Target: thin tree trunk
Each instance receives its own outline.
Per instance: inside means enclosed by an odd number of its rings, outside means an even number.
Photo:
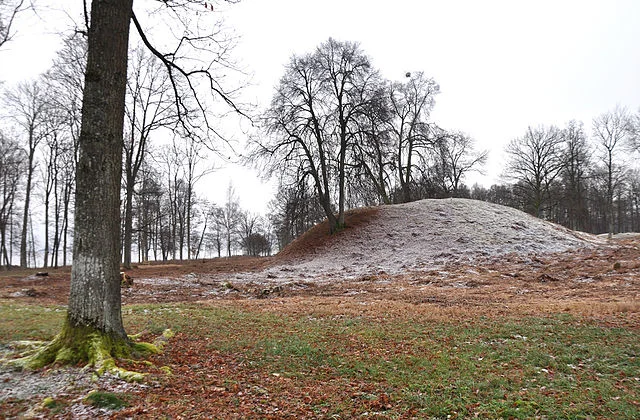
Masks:
[[[30,236],[30,240],[31,248],[30,246],[31,254],[31,260],[35,268],[37,266],[36,251],[36,246],[34,233],[32,221],[32,215],[30,211],[29,213],[29,218]]]
[[[47,268],[48,264],[49,250],[49,192],[46,192],[45,205],[45,209],[44,232],[44,251],[43,264],[43,268]]]
[[[130,269],[131,265],[132,237],[133,233],[133,207],[132,203],[133,197],[133,178],[127,174],[126,177],[125,206],[124,221],[124,235],[123,264],[125,268]]]
[[[27,176],[25,192],[25,200],[23,212],[23,223],[21,233],[20,258],[20,265],[23,269],[27,267],[27,243],[28,225],[30,205],[31,188],[33,173],[33,163],[35,150],[31,145],[33,141],[33,134],[31,131],[29,135],[30,137],[29,141],[30,147],[28,161]]]
[[[186,218],[186,223],[187,255],[187,259],[190,260],[191,258],[191,211],[192,211],[191,207],[192,185],[192,180],[189,176],[188,185],[187,195]]]
[[[68,184],[65,186],[64,199],[63,224],[63,229],[62,227],[63,235],[63,266],[67,266],[68,236],[69,207],[70,203],[71,188]]]

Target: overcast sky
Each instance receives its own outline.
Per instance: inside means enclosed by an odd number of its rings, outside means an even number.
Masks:
[[[563,125],[571,119],[582,120],[590,133],[592,117],[620,105],[635,111],[640,107],[640,0],[580,1],[515,1],[337,0],[242,0],[240,4],[212,13],[225,13],[227,24],[242,38],[233,54],[252,75],[253,86],[245,92],[247,100],[266,106],[291,54],[305,54],[330,37],[359,43],[385,77],[402,80],[406,71],[422,71],[441,85],[432,119],[444,128],[462,130],[477,140],[479,148],[491,149],[487,177],[480,180],[486,183],[496,181],[503,161],[502,150],[511,139],[524,133],[528,125],[549,124]],[[0,52],[0,79],[10,83],[34,76],[47,69],[58,45],[54,36],[42,34],[53,31],[54,21],[69,22],[61,13],[43,12],[44,21],[21,28],[15,40]],[[219,171],[215,188],[210,188],[219,203],[231,173],[244,206],[263,211],[273,192],[256,180],[240,182],[236,171]],[[80,0],[67,0],[56,4],[78,7]]]

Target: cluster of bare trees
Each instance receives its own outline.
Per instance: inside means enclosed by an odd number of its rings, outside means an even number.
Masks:
[[[0,229],[11,234],[2,238],[3,266],[11,266],[14,246],[19,249],[19,263],[22,267],[39,264],[44,266],[66,264],[70,240],[70,218],[75,178],[83,73],[83,68],[75,69],[68,65],[68,61],[84,62],[86,50],[75,36],[67,40],[50,70],[37,80],[17,84],[4,90],[2,100],[4,105],[3,124],[1,129],[6,158],[20,157],[17,165],[3,166],[2,171],[5,175],[0,187],[6,191],[16,188],[19,194],[4,194],[2,207],[7,210]],[[44,244],[42,251],[42,261],[36,261],[33,219],[33,213],[42,213],[43,218]]]
[[[232,186],[227,189],[225,201],[219,204],[213,203],[195,193],[195,182],[211,171],[207,169],[196,170],[196,160],[182,149],[172,146],[163,148],[157,161],[143,166],[132,196],[131,215],[131,235],[129,246],[135,245],[138,261],[191,259],[230,256],[240,253],[253,256],[270,255],[272,248],[270,226],[261,216],[241,208],[239,200]],[[123,225],[123,243],[127,247],[127,227]],[[127,209],[125,207],[123,221],[125,221]]]
[[[613,233],[640,230],[640,173],[636,163],[639,154],[640,112],[633,114],[622,106],[593,118],[590,132],[581,122],[571,121],[563,128],[552,126],[529,127],[523,136],[512,140],[506,150],[508,157],[504,176],[511,184],[495,185],[488,189],[476,186],[470,192],[470,197],[491,201],[521,209],[534,215],[566,226],[572,229],[597,233]]]
[[[239,200],[231,183],[227,189],[225,202],[221,205],[213,205],[209,207],[209,214],[211,218],[211,229],[204,236],[208,249],[215,252],[219,258],[226,252],[227,257],[233,255],[234,251],[241,250],[245,255],[258,256],[270,255],[273,247],[273,239],[269,222],[262,216],[240,208]]]
[[[466,174],[482,168],[488,152],[476,152],[472,138],[462,132],[442,130],[429,118],[440,87],[422,73],[407,74],[402,83],[383,79],[357,44],[329,39],[308,55],[292,56],[264,118],[264,136],[255,141],[252,155],[270,175],[279,175],[280,185],[267,219],[242,210],[231,186],[223,203],[213,204],[195,194],[195,185],[214,170],[207,162],[210,150],[199,138],[188,95],[180,98],[164,61],[141,46],[130,51],[122,142],[121,254],[125,267],[137,261],[198,258],[202,256],[263,255],[282,247],[326,217],[335,231],[344,225],[344,210],[358,206],[412,201],[424,198],[471,197],[512,206],[575,229],[594,232],[640,230],[640,174],[629,157],[638,151],[640,116],[620,107],[596,117],[590,131],[574,120],[563,127],[532,127],[508,145],[505,173],[509,184],[470,188],[464,184]],[[2,95],[5,110],[0,131],[1,162],[0,171],[0,266],[12,266],[16,255],[22,267],[67,265],[72,241],[74,195],[86,57],[86,39],[78,34],[66,39],[51,69],[37,80],[6,88]],[[165,138],[164,144],[151,139]]]
[[[219,207],[195,195],[195,185],[214,169],[208,162],[212,146],[204,141],[207,123],[199,120],[198,105],[192,94],[177,95],[183,81],[172,79],[166,63],[141,45],[129,51],[122,144],[121,211],[121,252],[123,266],[130,267],[133,259],[139,261],[196,258],[217,247],[217,255],[229,255],[241,252],[257,255],[269,254],[271,249],[267,226],[237,207],[223,223]],[[2,93],[3,109],[0,130],[2,157],[0,188],[3,194],[0,210],[0,266],[56,266],[68,264],[71,251],[82,106],[82,100],[87,54],[86,38],[79,33],[65,40],[51,68],[38,79],[7,87]],[[254,219],[243,228],[252,238],[239,235],[243,218]],[[223,238],[219,233],[223,224],[227,226],[227,235]],[[226,246],[226,252],[222,253],[217,241]]]
[[[75,188],[73,263],[68,310],[62,330],[49,344],[18,364],[36,368],[52,363],[95,363],[98,372],[114,371],[110,357],[131,358],[139,351],[126,334],[122,320],[119,269],[123,252],[127,254],[134,239],[121,240],[121,231],[140,234],[141,259],[157,248],[166,256],[198,255],[211,216],[220,222],[217,248],[220,255],[224,235],[227,253],[231,254],[233,234],[240,235],[240,241],[250,253],[264,253],[268,239],[259,229],[257,218],[240,211],[230,188],[225,206],[217,210],[196,211],[194,185],[205,172],[197,167],[202,157],[198,144],[218,134],[210,122],[213,102],[220,101],[237,113],[241,113],[221,83],[225,76],[214,71],[224,67],[229,46],[216,25],[200,24],[199,0],[163,1],[152,14],[161,30],[178,34],[174,47],[161,52],[134,12],[131,0],[92,0],[89,14],[85,1],[85,19],[88,42],[86,58],[78,56],[76,70],[54,69],[39,81],[22,84],[4,95],[11,112],[6,118],[12,122],[0,132],[2,206],[0,214],[3,261],[11,265],[12,237],[19,236],[21,266],[28,263],[27,236],[33,236],[32,195],[39,184],[45,210],[45,230],[54,225],[51,252],[55,264],[61,243],[66,244],[69,204],[64,202]],[[357,45],[329,40],[311,54],[292,58],[265,119],[268,137],[256,142],[255,155],[262,157],[269,172],[283,175],[280,195],[283,199],[281,225],[290,233],[301,229],[322,210],[334,230],[344,226],[344,208],[360,204],[414,200],[427,194],[460,195],[464,174],[483,161],[485,155],[472,153],[468,136],[443,131],[428,120],[438,88],[432,79],[409,73],[407,83],[384,82]],[[607,223],[612,226],[615,206],[620,209],[620,184],[625,181],[616,156],[619,144],[626,142],[628,127],[618,132],[616,118],[601,118],[594,125],[603,160]],[[133,65],[127,94],[127,66],[130,22],[150,54],[158,60],[169,79],[144,71],[154,65],[141,55],[131,62],[146,63],[136,71]],[[175,136],[196,141],[185,149],[168,146],[152,160],[148,152],[150,135],[166,126]],[[554,170],[532,183],[543,191],[532,195],[537,214],[551,214],[553,207],[544,203],[561,178]],[[11,24],[22,3],[0,1],[0,47],[11,35]],[[74,167],[75,182],[65,186],[65,172]],[[546,143],[547,135],[529,130],[530,137]],[[45,240],[45,260],[48,264],[49,239]],[[202,218],[201,230],[195,229],[198,217]],[[574,181],[583,176],[576,168]],[[316,209],[307,200],[315,197]],[[634,140],[637,151],[637,123]]]
[[[422,73],[407,73],[404,83],[385,80],[372,65],[370,60],[357,44],[329,39],[309,54],[291,57],[270,106],[264,116],[264,135],[255,141],[252,157],[263,163],[262,167],[268,174],[277,174],[280,180],[280,190],[272,212],[280,243],[284,244],[320,218],[327,218],[333,231],[344,226],[344,210],[349,207],[416,200],[428,196],[456,195],[461,187],[465,174],[480,167],[486,159],[486,152],[477,153],[473,148],[473,140],[463,133],[445,131],[429,120],[440,86]]]

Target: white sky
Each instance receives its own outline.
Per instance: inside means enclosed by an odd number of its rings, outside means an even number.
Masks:
[[[528,125],[549,124],[563,125],[571,119],[582,120],[590,133],[591,118],[620,104],[635,112],[640,106],[640,0],[573,1],[409,0],[381,1],[371,0],[243,0],[227,9],[227,22],[242,38],[234,55],[253,76],[253,86],[245,92],[247,100],[266,106],[291,54],[305,54],[330,37],[359,43],[386,78],[402,80],[406,71],[423,71],[442,86],[433,114],[433,120],[444,128],[463,130],[477,140],[479,148],[491,150],[487,177],[477,179],[485,183],[495,182],[502,168],[504,146],[513,138],[523,134]],[[44,20],[22,27],[14,41],[0,52],[0,79],[9,83],[35,76],[48,68],[58,44],[51,33],[54,21],[69,22],[61,13],[41,12]],[[231,178],[244,208],[264,212],[273,192],[272,187],[258,182],[251,170],[230,168],[216,173],[199,187],[220,204]],[[57,4],[79,7],[81,0],[68,0]]]

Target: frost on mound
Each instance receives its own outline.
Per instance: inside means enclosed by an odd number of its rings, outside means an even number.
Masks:
[[[518,210],[503,206],[469,199],[429,199],[410,203],[355,210],[347,214],[347,229],[335,235],[328,235],[326,222],[315,227],[282,251],[276,258],[276,265],[267,271],[274,273],[297,275],[308,277],[337,275],[344,277],[380,272],[395,273],[411,270],[428,270],[440,267],[448,263],[469,263],[516,252],[524,255],[559,252],[592,245],[603,242],[595,236],[572,231],[558,225],[538,219]]]

